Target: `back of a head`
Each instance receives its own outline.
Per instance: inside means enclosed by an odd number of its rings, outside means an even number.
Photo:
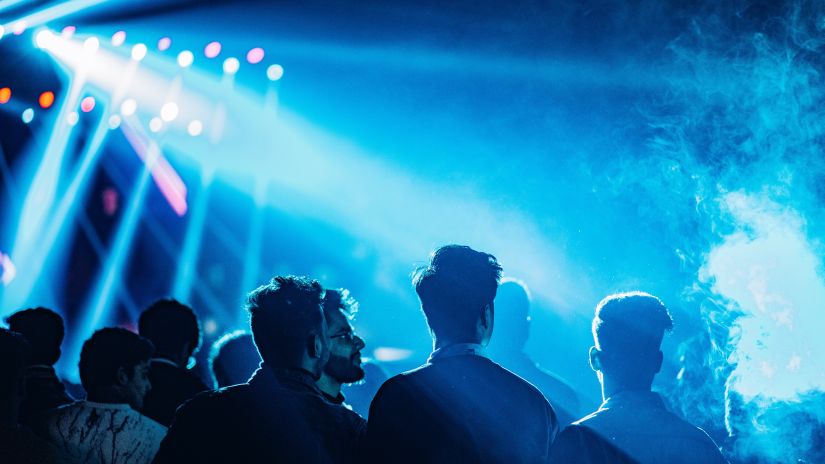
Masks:
[[[201,338],[200,326],[196,315],[190,307],[172,299],[162,299],[155,302],[142,312],[139,318],[138,325],[139,334],[152,342],[158,355],[177,356],[186,345],[190,351],[189,356],[200,346]]]
[[[237,331],[225,335],[213,344],[209,359],[210,369],[213,375],[213,380],[215,388],[238,384],[246,382],[259,365],[261,360],[250,333],[243,331]]]
[[[351,295],[348,289],[341,288],[339,289],[326,289],[323,300],[323,308],[325,316],[329,321],[331,311],[340,311],[348,318],[353,318],[358,310],[358,303]]]
[[[527,341],[529,333],[530,317],[530,304],[531,300],[529,290],[523,282],[512,278],[504,278],[498,288],[495,300],[495,337],[491,344],[491,349],[518,350],[522,349]]]
[[[29,353],[29,345],[22,334],[6,329],[0,328],[0,400],[4,401],[8,401],[13,394],[19,381],[23,375]]]
[[[41,307],[22,310],[11,315],[6,320],[10,329],[23,335],[30,345],[29,360],[29,365],[40,364],[51,366],[57,362],[61,353],[61,346],[64,336],[64,323],[62,317],[53,310]]]
[[[307,350],[309,341],[313,334],[323,335],[324,319],[321,306],[323,289],[318,282],[304,277],[286,276],[277,276],[268,283],[254,290],[248,295],[246,307],[250,315],[250,324],[254,341],[262,359],[270,366],[284,368],[292,368],[299,367],[304,354]]]
[[[118,369],[122,367],[130,373],[136,365],[149,361],[155,349],[149,340],[123,328],[105,328],[97,331],[83,344],[81,352],[79,366],[81,382],[86,392],[91,392],[116,385]]]
[[[493,303],[500,278],[502,269],[495,257],[489,254],[476,251],[466,246],[448,245],[440,248],[433,253],[429,265],[419,269],[414,273],[413,283],[420,300],[428,324],[436,336],[449,338],[456,341],[469,339],[474,336],[475,326],[486,305]]]
[[[596,347],[604,354],[603,359],[604,370],[611,375],[622,377],[631,382],[634,378],[651,379],[659,367],[656,362],[664,333],[672,329],[673,321],[665,305],[657,297],[641,292],[631,292],[611,295],[605,298],[597,305],[592,327]]]

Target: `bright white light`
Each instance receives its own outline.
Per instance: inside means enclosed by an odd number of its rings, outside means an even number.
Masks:
[[[0,26],[0,38],[2,38],[5,33],[5,29],[1,24]]]
[[[280,80],[283,75],[284,71],[282,66],[277,64],[272,64],[267,69],[267,76],[270,81],[275,81]]]
[[[145,44],[139,43],[134,45],[131,51],[131,58],[136,61],[141,61],[145,57],[147,52],[147,48]]]
[[[240,63],[238,59],[233,57],[230,57],[225,60],[223,64],[223,69],[225,73],[230,74],[235,74],[239,69]]]
[[[84,50],[85,50],[90,53],[92,53],[98,50],[100,43],[99,44],[99,39],[96,37],[88,37],[84,42],[84,46],[83,44]]]
[[[153,117],[150,121],[149,126],[150,130],[155,133],[159,132],[162,128],[163,127],[163,123],[161,119],[157,117]]]
[[[28,108],[22,112],[22,119],[24,123],[28,124],[29,123],[33,120],[34,116],[34,111],[32,108]]]
[[[20,35],[25,31],[28,26],[27,22],[25,20],[21,20],[14,23],[11,28],[13,33],[16,35]]]
[[[42,49],[48,47],[55,37],[51,31],[47,30],[42,30],[36,34],[35,39],[35,43],[37,47]]]
[[[122,121],[120,116],[115,114],[110,117],[108,121],[108,126],[109,124],[110,129],[117,129],[120,125]]]
[[[74,111],[72,112],[71,112],[67,115],[66,120],[67,124],[71,126],[75,126],[78,122],[79,120],[79,116],[78,112]]]
[[[130,98],[123,101],[120,108],[121,114],[125,116],[129,116],[134,114],[137,108],[137,104],[135,100]]]
[[[162,106],[161,111],[161,117],[165,122],[170,122],[177,118],[179,112],[179,108],[177,104],[173,102],[167,102]]]
[[[192,65],[194,58],[194,56],[192,52],[188,50],[183,50],[185,51],[180,52],[177,57],[177,61],[180,67],[186,68]]]
[[[194,137],[200,135],[202,132],[203,128],[203,124],[198,120],[192,120],[188,125],[187,129],[189,134]]]
[[[121,45],[125,42],[126,36],[126,32],[121,30],[113,34],[112,38],[111,39],[111,44],[116,47],[120,46]]]

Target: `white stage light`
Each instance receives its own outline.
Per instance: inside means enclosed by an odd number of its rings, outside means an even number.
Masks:
[[[186,68],[192,65],[194,58],[194,56],[192,52],[188,50],[183,50],[185,51],[180,52],[177,57],[177,61],[180,67]]]
[[[170,122],[177,118],[179,112],[179,108],[177,104],[173,102],[167,102],[162,106],[161,111],[161,117],[165,122]]]
[[[125,116],[129,116],[134,114],[137,108],[137,104],[135,100],[130,98],[131,99],[124,100],[121,105],[120,109],[121,113]]]
[[[136,61],[141,61],[145,57],[147,52],[147,48],[145,44],[139,43],[134,45],[131,51],[131,58]]]
[[[223,69],[226,74],[234,75],[239,69],[240,63],[238,59],[233,57],[230,57],[225,60],[223,64]]]

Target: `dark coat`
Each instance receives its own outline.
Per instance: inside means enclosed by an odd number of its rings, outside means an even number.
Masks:
[[[305,371],[272,369],[262,364],[247,384],[242,384],[200,394],[180,408],[154,462],[158,464],[177,463],[243,463],[256,462],[267,463],[290,462],[323,463],[353,463],[367,423],[359,416],[345,407],[328,402],[317,388],[311,375]]]
[[[163,425],[168,427],[171,423],[177,408],[186,401],[198,394],[209,389],[193,372],[175,365],[170,361],[153,359],[150,364],[149,378],[151,382],[151,388],[144,398],[142,413]]]
[[[485,357],[474,354],[462,354],[436,359],[415,370],[393,377],[382,386],[371,405],[366,448],[368,462],[435,463],[544,463],[559,427],[551,405],[535,387]]]
[[[33,425],[46,412],[63,405],[73,403],[74,399],[66,393],[65,387],[57,376],[53,367],[42,365],[36,365],[27,368],[25,373],[26,389],[26,394],[19,413],[19,422],[26,425]]]

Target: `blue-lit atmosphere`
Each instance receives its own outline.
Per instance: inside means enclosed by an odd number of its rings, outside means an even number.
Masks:
[[[433,347],[410,277],[441,244],[460,243],[496,255],[506,276],[524,281],[532,295],[532,322],[526,353],[580,393],[583,411],[593,411],[602,401],[599,383],[588,362],[594,306],[608,293],[640,290],[659,296],[674,317],[674,331],[663,340],[664,364],[653,385],[671,409],[707,431],[730,462],[825,462],[825,279],[822,260],[825,235],[825,1],[763,1],[407,2],[116,0],[0,1],[0,316],[43,305],[60,312],[68,329],[57,373],[76,384],[81,343],[103,326],[135,328],[138,313],[157,298],[171,296],[192,306],[200,318],[204,340],[194,369],[205,369],[209,345],[223,335],[249,326],[242,306],[247,293],[277,274],[307,275],[330,288],[347,287],[360,304],[353,325],[367,345],[362,351],[393,375],[424,363]]]

